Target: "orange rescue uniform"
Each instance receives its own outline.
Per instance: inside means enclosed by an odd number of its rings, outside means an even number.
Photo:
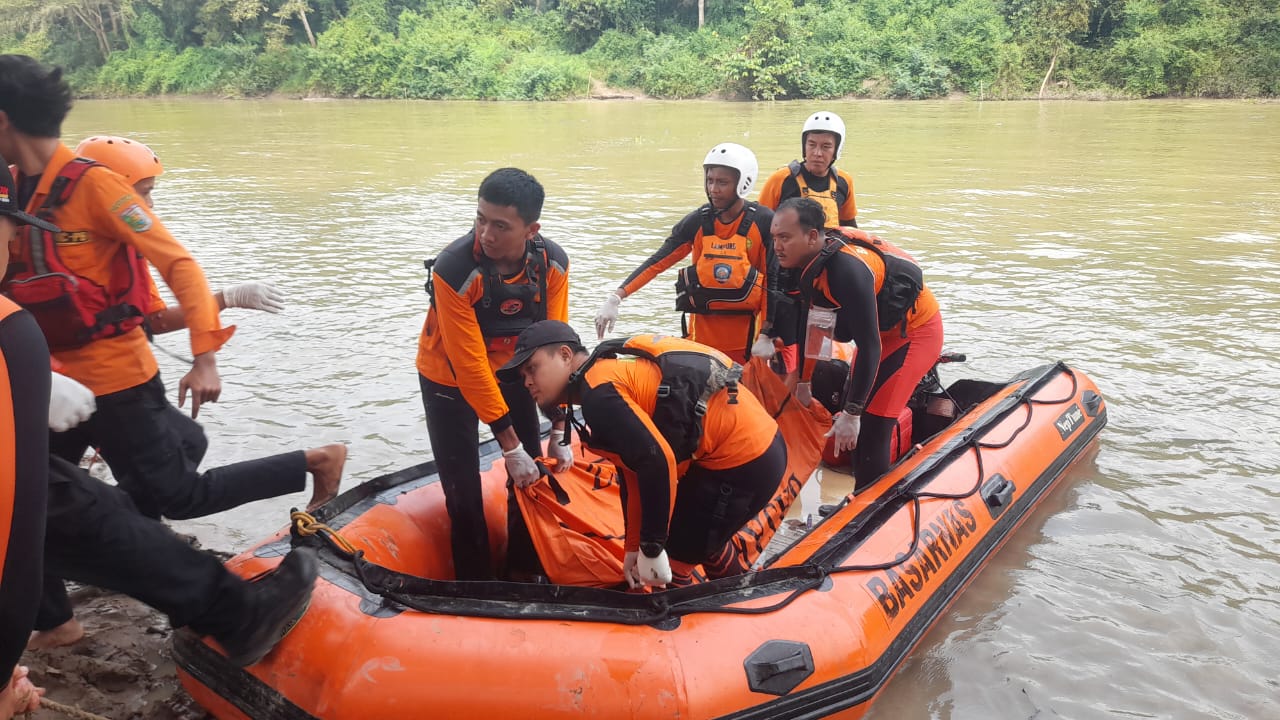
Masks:
[[[89,168],[66,203],[52,211],[52,221],[63,230],[57,239],[60,259],[77,274],[104,285],[110,277],[112,262],[122,242],[135,248],[155,267],[176,295],[189,330],[193,355],[216,351],[231,337],[235,326],[223,327],[219,321],[218,309],[201,268],[187,250],[169,232],[124,179],[103,167]],[[66,375],[89,387],[98,397],[144,384],[159,372],[143,328],[139,327],[124,334],[91,342],[82,347],[53,354]],[[60,143],[44,172],[26,209],[35,214],[44,202],[59,170],[76,157],[70,149]],[[23,233],[15,243],[28,242]]]

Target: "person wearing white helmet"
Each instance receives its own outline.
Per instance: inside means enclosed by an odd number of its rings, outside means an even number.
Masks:
[[[782,201],[795,197],[805,197],[816,201],[823,207],[828,227],[846,226],[857,227],[857,210],[852,176],[833,165],[841,157],[847,135],[844,122],[837,114],[827,111],[820,111],[809,116],[802,129],[802,160],[793,161],[772,174],[761,187],[760,204],[775,210]]]
[[[783,201],[793,198],[806,198],[816,201],[823,209],[827,228],[842,226],[857,227],[853,177],[833,165],[842,153],[847,135],[844,121],[831,111],[819,111],[807,117],[802,130],[801,159],[794,161],[774,172],[764,183],[759,198],[760,204],[775,211]],[[784,346],[779,356],[787,374],[794,374],[798,368],[796,349],[799,319],[796,312],[799,300],[792,271],[783,269],[778,272],[778,284],[785,296],[776,306],[773,328]],[[773,350],[762,345],[758,347],[760,355],[773,356]]]
[[[772,352],[772,341],[767,335],[772,319],[775,258],[769,229],[773,211],[747,199],[759,172],[756,157],[747,147],[733,143],[721,143],[712,148],[703,161],[703,177],[707,203],[680,219],[660,248],[628,276],[619,288],[607,298],[594,320],[599,339],[614,327],[621,301],[692,253],[693,263],[679,272],[676,284],[676,309],[685,313],[685,337],[723,352],[736,361],[746,361],[751,347],[768,345]]]

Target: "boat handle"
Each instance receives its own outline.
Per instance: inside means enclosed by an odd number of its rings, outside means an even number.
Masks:
[[[756,666],[770,675],[774,675],[808,668],[808,661],[802,652],[797,651],[788,656],[772,661],[757,662]]]

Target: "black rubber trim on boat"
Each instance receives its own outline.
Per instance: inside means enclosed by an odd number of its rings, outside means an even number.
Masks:
[[[868,702],[887,683],[893,671],[935,622],[960,589],[973,577],[1010,533],[1039,506],[1039,499],[1054,487],[1066,470],[1096,437],[1106,424],[1107,416],[1105,408],[1049,467],[1028,488],[1022,498],[1030,501],[1019,503],[1001,516],[935,593],[931,595],[879,658],[863,670],[784,697],[713,719],[718,720],[805,720],[821,718]]]
[[[196,680],[250,718],[257,720],[317,720],[317,718],[291,702],[278,691],[251,674],[228,662],[226,657],[216,652],[190,630],[178,630],[173,635],[172,654],[176,663]]]
[[[761,613],[775,610],[824,582],[828,572],[837,567],[903,506],[914,501],[914,493],[961,455],[970,452],[996,424],[1028,402],[1036,392],[1060,374],[1075,374],[1062,362],[1032,368],[1016,375],[1006,384],[1017,386],[934,452],[832,536],[804,565],[766,568],[751,574],[650,594],[635,594],[606,589],[504,582],[460,582],[429,579],[401,573],[364,560],[363,556],[347,557],[318,538],[293,538],[294,543],[314,543],[333,572],[347,572],[368,590],[411,609],[439,614],[516,619],[564,619],[637,625],[661,623],[670,617],[700,613]],[[380,489],[368,492],[338,512],[336,528],[346,524],[376,494],[405,491],[391,480],[397,476],[417,487],[436,480],[411,479],[409,470],[374,481]],[[741,608],[734,605],[768,596],[785,596],[777,605],[760,608]],[[335,581],[322,565],[322,577],[349,589],[349,583]]]

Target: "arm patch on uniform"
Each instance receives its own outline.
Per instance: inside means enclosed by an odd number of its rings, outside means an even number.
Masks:
[[[140,233],[145,232],[152,227],[152,221],[150,217],[147,213],[140,205],[135,203],[130,206],[120,213],[120,218],[135,232]]]

